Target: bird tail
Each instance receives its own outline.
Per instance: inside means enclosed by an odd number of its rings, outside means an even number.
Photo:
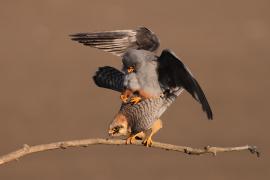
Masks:
[[[112,67],[108,66],[103,66],[105,67],[100,67],[96,73],[93,77],[93,79],[95,83],[98,87],[100,87],[113,90],[120,92],[122,92],[124,88],[123,89],[124,74],[120,71]]]

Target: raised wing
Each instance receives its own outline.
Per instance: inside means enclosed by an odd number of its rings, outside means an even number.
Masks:
[[[207,115],[208,119],[213,119],[212,111],[206,98],[200,86],[189,70],[180,60],[180,59],[175,56],[171,51],[167,50],[163,50],[162,54],[161,55],[158,59],[158,67],[159,81],[162,87],[166,90],[174,89],[177,88],[182,87],[190,93],[197,101],[201,103],[203,111],[205,111]]]
[[[134,30],[120,30],[100,32],[86,33],[79,33],[71,35],[72,39],[73,40],[88,46],[100,49],[114,54],[118,56],[122,56],[126,51],[126,50],[130,48],[137,49],[142,49],[150,51],[155,51],[159,46],[159,40],[157,36],[151,31],[148,29],[144,27],[139,27],[138,29]]]
[[[111,89],[117,91],[122,92],[124,88],[123,85],[124,78],[124,74],[120,71],[112,67],[106,66],[104,67],[100,67],[96,73],[93,77],[93,79],[96,85],[103,88]]]

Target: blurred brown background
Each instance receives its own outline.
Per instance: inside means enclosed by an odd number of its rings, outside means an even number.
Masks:
[[[214,121],[208,121],[200,106],[185,92],[162,117],[166,126],[154,137],[159,141],[197,147],[208,145],[222,146],[257,145],[262,152],[262,157],[258,159],[247,152],[218,154],[216,158],[209,156],[188,156],[180,153],[130,146],[92,146],[88,148],[78,148],[34,154],[0,167],[0,180],[30,179],[49,180],[108,179],[117,180],[128,179],[132,180],[139,179],[211,179],[249,180],[270,178],[269,106],[270,76],[270,0],[245,0],[227,1],[223,0],[141,1],[100,1],[87,0],[7,1],[1,0],[0,5],[0,116],[1,120],[0,133],[0,155],[5,154],[20,147],[25,143],[32,145],[57,141],[94,137],[107,137],[107,126],[120,105],[119,94],[95,86],[91,77],[99,66],[109,65],[121,68],[121,61],[116,57],[71,41],[68,36],[70,33],[135,28],[139,26],[146,26],[155,32],[161,38],[161,48],[171,48],[187,64],[202,86],[212,107],[214,114]]]

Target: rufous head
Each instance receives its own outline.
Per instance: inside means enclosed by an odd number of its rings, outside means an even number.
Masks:
[[[126,135],[130,134],[130,129],[128,125],[128,122],[125,116],[121,114],[117,114],[119,115],[116,115],[114,119],[110,125],[109,128],[108,132],[110,136],[128,136]]]

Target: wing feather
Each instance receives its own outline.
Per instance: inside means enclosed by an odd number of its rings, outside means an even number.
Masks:
[[[159,81],[162,87],[166,90],[182,87],[186,90],[192,95],[194,99],[201,103],[203,111],[205,111],[207,115],[208,119],[213,119],[213,116],[212,111],[204,93],[196,79],[193,76],[190,71],[176,56],[174,53],[169,50],[164,50],[161,55],[158,59],[158,67]]]
[[[85,45],[88,46],[100,49],[114,54],[118,56],[122,56],[127,50],[131,48],[136,49],[142,49],[150,51],[155,51],[159,46],[159,40],[155,34],[151,31],[148,29],[144,27],[139,27],[138,29],[134,30],[125,30],[107,31],[103,32],[85,33],[79,33],[70,35],[72,38],[72,40],[76,41]]]
[[[120,71],[112,67],[108,66],[103,66],[105,67],[100,67],[96,73],[93,77],[93,79],[96,85],[103,88],[110,89],[120,92],[122,92],[124,88],[123,84],[124,78],[124,74]]]

